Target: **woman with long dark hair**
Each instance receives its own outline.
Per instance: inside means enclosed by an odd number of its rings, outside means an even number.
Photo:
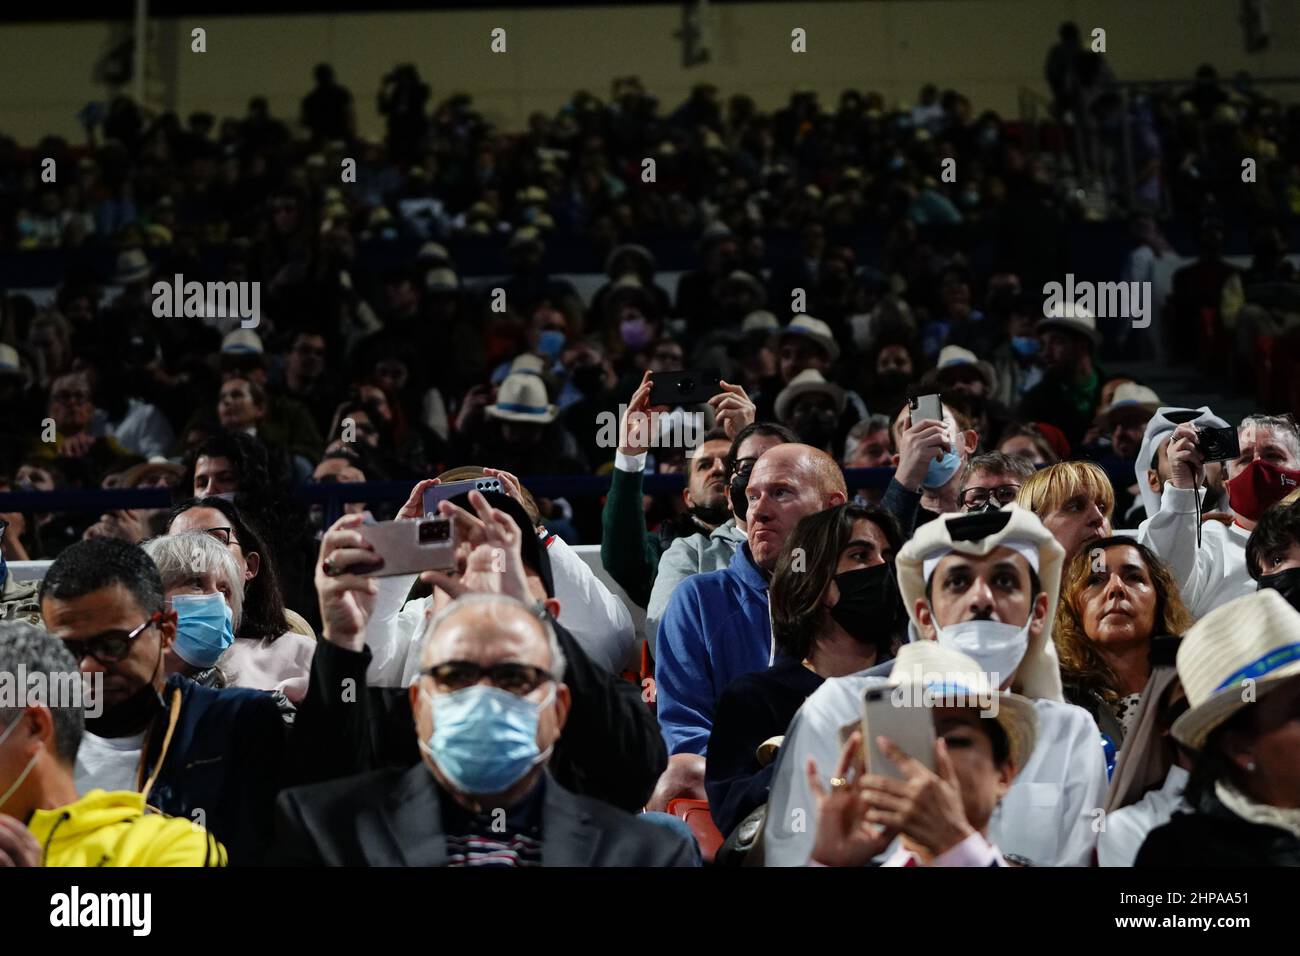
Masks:
[[[881,509],[847,503],[801,518],[779,556],[769,589],[773,632],[778,652],[772,668],[742,676],[727,686],[719,699],[708,747],[705,781],[711,813],[721,833],[727,834],[768,798],[775,748],[769,742],[783,735],[796,711],[826,678],[849,675],[889,660],[904,631],[907,619],[892,570],[894,557],[904,543],[895,517]]]

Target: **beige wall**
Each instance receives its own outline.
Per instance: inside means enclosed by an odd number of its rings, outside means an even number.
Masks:
[[[555,110],[573,90],[584,86],[605,97],[612,76],[637,72],[666,105],[675,105],[695,81],[712,80],[726,93],[743,89],[768,108],[784,100],[795,85],[810,84],[830,103],[846,85],[878,89],[893,101],[912,99],[928,79],[966,91],[976,106],[1014,114],[1021,85],[1043,91],[1042,62],[1060,21],[1072,18],[1085,30],[1106,28],[1108,57],[1121,79],[1188,77],[1199,63],[1210,59],[1225,74],[1244,67],[1256,75],[1300,74],[1300,2],[1273,0],[1273,47],[1263,55],[1245,55],[1234,0],[875,0],[856,3],[753,3],[714,7],[713,63],[687,70],[681,66],[679,4],[641,4],[618,8],[509,10],[156,20],[152,24],[151,102],[186,112],[203,107],[221,116],[242,114],[250,95],[265,93],[278,116],[295,116],[315,62],[328,59],[357,97],[363,134],[382,132],[373,101],[380,77],[398,61],[414,61],[439,98],[456,88],[471,91],[481,109],[507,128],[518,128],[532,109]],[[74,115],[83,104],[106,93],[91,77],[94,63],[129,27],[123,23],[11,24],[0,29],[0,128],[31,146],[43,132],[79,137]],[[489,31],[497,26],[507,29],[508,53],[489,52]],[[189,52],[189,33],[195,25],[207,29],[207,53]],[[809,53],[790,52],[790,29],[807,29]],[[1300,86],[1282,94],[1300,100]]]

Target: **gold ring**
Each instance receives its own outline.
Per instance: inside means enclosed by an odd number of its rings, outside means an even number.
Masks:
[[[848,779],[841,777],[832,777],[830,780],[830,784],[831,788],[837,790],[847,786],[848,784]]]

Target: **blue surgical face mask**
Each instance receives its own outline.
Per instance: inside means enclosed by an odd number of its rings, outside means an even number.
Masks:
[[[498,794],[508,789],[549,756],[552,748],[540,753],[536,740],[540,714],[554,699],[555,687],[541,704],[492,686],[478,684],[447,694],[433,695],[425,691],[420,692],[431,701],[433,732],[428,740],[419,744],[455,788],[463,793],[477,795]]]
[[[961,457],[954,451],[949,451],[939,458],[931,460],[922,483],[926,489],[936,489],[946,484],[954,476],[961,465]]]
[[[538,340],[537,350],[548,357],[553,361],[557,360],[566,342],[566,337],[564,333],[557,330],[545,330],[540,333]]]
[[[232,611],[221,593],[201,595],[177,595],[170,600],[178,616],[176,640],[173,646],[175,653],[192,666],[202,668],[212,667],[234,640]]]
[[[1040,348],[1040,343],[1038,337],[1028,336],[1014,336],[1010,339],[1012,348],[1020,357],[1027,358],[1032,357],[1037,354]]]

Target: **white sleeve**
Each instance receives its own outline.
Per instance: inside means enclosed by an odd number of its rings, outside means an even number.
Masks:
[[[1145,807],[1141,803],[1121,808],[1107,815],[1105,828],[1097,837],[1098,864],[1102,867],[1133,867],[1138,850],[1152,827]]]
[[[552,536],[547,547],[551,562],[556,600],[560,603],[559,621],[570,633],[592,660],[616,676],[631,659],[637,643],[634,622],[628,609],[605,585],[586,562],[565,542],[557,536]]]
[[[365,632],[365,642],[373,657],[367,669],[367,681],[372,687],[404,687],[403,678],[410,647],[418,643],[423,631],[421,625],[429,599],[405,603],[405,599],[417,576],[403,575],[378,579],[377,595]]]
[[[1104,808],[1108,785],[1104,754],[1099,731],[1093,718],[1082,708],[1072,706],[1069,710],[1072,718],[1060,743],[1068,755],[1065,760],[1067,774],[1064,782],[1061,821],[1062,830],[1058,856],[1053,864],[1059,866],[1090,866],[1098,835],[1098,810]]]
[[[1152,549],[1169,567],[1174,579],[1178,582],[1183,602],[1194,615],[1199,615],[1198,607],[1222,573],[1222,527],[1210,522],[1202,528],[1201,545],[1197,545],[1197,525],[1201,522],[1197,504],[1197,492],[1193,489],[1177,489],[1167,480],[1162,494],[1159,512],[1142,523],[1139,529],[1138,540]]]

